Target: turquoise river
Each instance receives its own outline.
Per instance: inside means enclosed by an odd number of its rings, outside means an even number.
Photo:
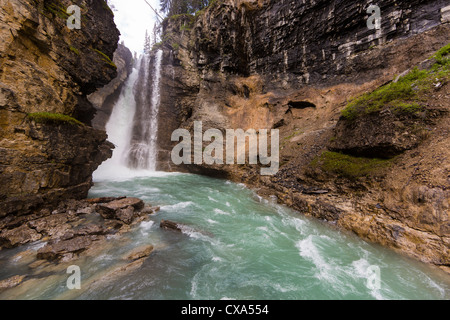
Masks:
[[[253,191],[240,184],[191,174],[171,173],[154,173],[147,176],[126,177],[114,180],[97,179],[89,197],[132,195],[161,208],[159,212],[135,227],[119,241],[111,239],[111,246],[95,257],[79,261],[82,277],[81,290],[68,290],[66,284],[67,274],[63,271],[45,274],[26,289],[0,292],[0,299],[94,299],[211,300],[228,299],[251,300],[366,299],[450,299],[450,288],[448,275],[437,269],[410,259],[392,251],[363,241],[357,237],[323,222],[308,218],[286,207],[260,197]],[[120,257],[134,247],[151,243],[155,249],[141,267],[121,277],[113,278],[109,281],[95,281],[104,271],[120,262]],[[0,251],[1,277],[17,272],[20,268],[20,261],[13,261],[18,249]],[[161,229],[158,225],[162,219],[172,220],[186,225],[183,234]],[[33,244],[29,248],[37,248],[40,244]]]

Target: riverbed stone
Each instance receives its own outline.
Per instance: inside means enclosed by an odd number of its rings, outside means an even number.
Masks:
[[[118,199],[108,203],[107,206],[115,210],[122,209],[126,208],[130,206],[132,207],[136,210],[140,210],[144,208],[144,203],[141,199],[137,198],[133,198],[132,197],[128,198]]]
[[[94,236],[91,235],[87,236],[82,236],[78,237],[68,240],[59,241],[54,243],[49,243],[44,247],[38,250],[37,257],[39,259],[50,260],[48,261],[58,260],[69,254],[77,254],[82,252],[89,248],[93,242],[101,239],[101,236]]]
[[[133,221],[136,215],[135,212],[134,208],[132,206],[128,206],[128,207],[122,209],[118,209],[116,212],[116,216],[119,220],[124,222],[125,224],[130,225]]]
[[[115,209],[112,208],[105,204],[98,204],[96,207],[96,212],[100,214],[104,219],[114,219],[115,217]]]
[[[166,220],[162,220],[160,223],[160,228],[168,230],[174,230],[172,231],[182,232],[182,230],[179,224],[175,222]]]
[[[154,248],[153,245],[143,245],[132,250],[126,254],[123,258],[123,260],[134,261],[143,258],[147,257],[152,253]]]
[[[25,277],[24,275],[17,275],[1,281],[0,282],[0,290],[3,289],[9,289],[17,286],[22,282]]]
[[[122,197],[105,197],[93,198],[85,200],[87,202],[91,204],[106,203],[112,202],[112,201],[120,199],[127,198],[124,196]]]
[[[43,236],[37,232],[37,231],[25,225],[20,226],[20,227],[9,230],[3,230],[0,234],[0,247],[12,248],[17,246],[36,241],[40,240]]]
[[[158,206],[145,205],[145,206],[139,213],[139,215],[150,215],[155,214],[155,213],[160,211],[160,207]]]
[[[61,237],[71,229],[70,225],[66,224],[69,220],[69,215],[64,213],[65,214],[55,214],[31,221],[28,224],[29,227],[32,228],[42,235],[46,235],[57,238]]]
[[[129,221],[129,217],[131,213],[130,207],[133,209],[133,213],[136,210],[142,210],[145,206],[144,202],[140,199],[136,198],[121,198],[123,199],[118,199],[111,201],[107,203],[97,204],[96,209],[99,214],[105,219],[117,219],[122,220],[121,217],[127,221]],[[125,211],[122,209],[126,209]]]
[[[72,229],[62,236],[60,239],[64,241],[72,239],[79,236],[96,235],[104,235],[110,233],[110,231],[101,225],[91,223],[91,224],[86,225],[76,229]]]

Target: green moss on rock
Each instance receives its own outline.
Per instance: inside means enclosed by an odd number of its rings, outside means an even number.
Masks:
[[[450,44],[440,49],[432,58],[436,60],[432,67],[428,70],[420,70],[417,67],[404,76],[372,92],[363,95],[350,102],[342,112],[342,116],[349,120],[353,120],[359,116],[381,111],[382,109],[387,107],[395,112],[412,113],[424,110],[424,107],[421,103],[436,83],[450,80]]]
[[[117,68],[117,67],[108,55],[107,55],[101,51],[97,49],[92,49],[102,57],[102,61],[106,62],[109,65],[115,68]]]
[[[76,54],[79,55],[80,54],[78,49],[72,46],[69,46],[70,51],[71,51]]]
[[[311,167],[320,167],[324,172],[335,174],[353,180],[363,177],[379,173],[382,170],[390,166],[392,160],[389,160],[374,158],[356,157],[336,152],[326,151],[314,159],[311,163]]]
[[[39,112],[35,113],[30,113],[26,116],[30,119],[38,123],[53,124],[64,124],[75,125],[84,126],[84,124],[78,120],[74,118],[67,115],[57,113],[43,112]]]

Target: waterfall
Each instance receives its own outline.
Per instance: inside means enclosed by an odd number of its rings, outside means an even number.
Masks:
[[[151,104],[152,108],[151,109],[150,128],[149,152],[148,165],[150,170],[154,171],[156,170],[157,152],[158,123],[158,116],[160,103],[161,99],[160,88],[161,72],[162,54],[162,50],[159,50],[156,55],[155,72],[154,70],[155,78],[153,83]]]
[[[162,56],[163,52],[159,50],[154,55],[148,54],[143,55],[136,63],[129,77],[124,84],[119,99],[114,107],[106,128],[108,135],[108,140],[115,145],[112,158],[103,163],[94,174],[94,180],[101,180],[113,177],[127,177],[137,175],[136,170],[151,172],[156,171],[158,125],[158,115],[160,103],[160,87]]]
[[[158,116],[160,101],[160,85],[161,73],[162,51],[158,50],[154,56],[150,55],[144,55],[141,64],[141,73],[139,77],[140,81],[135,88],[136,89],[137,111],[135,116],[132,139],[129,154],[128,164],[130,168],[137,169],[144,169],[152,171],[156,171],[157,149],[158,121]],[[153,58],[153,68],[151,68],[151,64]]]

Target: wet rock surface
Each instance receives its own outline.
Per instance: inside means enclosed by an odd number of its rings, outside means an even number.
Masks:
[[[124,260],[133,261],[138,260],[142,258],[148,257],[152,252],[154,249],[155,248],[151,245],[144,245],[133,250],[124,256]]]
[[[25,276],[21,275],[23,276],[14,276],[10,278],[0,281],[0,290],[3,289],[7,289],[12,288],[17,286],[22,282],[25,277]]]
[[[63,202],[54,210],[44,209],[34,216],[27,216],[28,220],[18,227],[7,218],[1,221],[4,227],[0,233],[0,248],[12,248],[39,240],[46,241],[45,245],[37,251],[37,258],[52,261],[63,260],[67,261],[75,258],[81,253],[89,249],[94,243],[105,240],[107,236],[128,231],[130,226],[146,219],[148,214],[154,210],[141,212],[145,205],[141,199],[135,198],[120,197],[118,198],[107,198],[91,199],[83,201],[71,200]],[[148,204],[147,208],[152,208]]]
[[[15,265],[20,267],[16,274],[0,279],[0,299],[15,299],[31,292],[42,290],[49,284],[59,281],[66,284],[67,276],[67,268],[72,265],[83,266],[86,262],[91,263],[98,260],[103,266],[83,279],[83,290],[90,290],[116,280],[140,268],[150,256],[155,249],[151,244],[135,244],[131,242],[128,233],[141,222],[147,220],[149,215],[160,209],[137,198],[121,196],[81,200],[67,200],[60,203],[55,207],[49,207],[21,218],[8,216],[0,220],[0,250],[13,248],[19,252],[9,258]],[[96,209],[109,204],[113,213],[105,219]],[[128,249],[124,252],[109,261],[108,252],[123,247]],[[79,293],[75,290],[69,290],[61,294],[60,299],[68,299],[76,297]]]
[[[180,234],[183,230],[181,225],[175,222],[166,220],[162,220],[160,224],[160,228],[167,230],[171,230],[173,231],[180,232]]]

